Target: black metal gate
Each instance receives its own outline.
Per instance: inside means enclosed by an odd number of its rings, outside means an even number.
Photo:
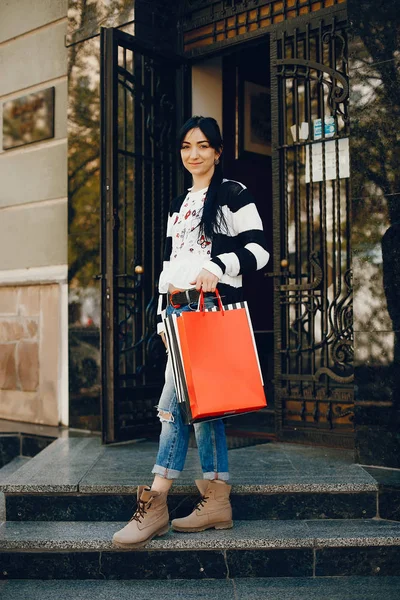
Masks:
[[[350,242],[349,139],[346,13],[329,10],[288,22],[276,28],[271,36],[272,82],[272,118],[274,129],[274,220],[275,226],[274,257],[275,299],[274,318],[275,340],[275,372],[277,433],[282,440],[308,440],[318,443],[351,446],[353,442],[352,293]]]
[[[177,115],[176,86],[180,84],[179,67],[174,57],[158,56],[132,36],[113,28],[101,28],[101,135],[102,229],[101,233],[102,279],[102,398],[103,440],[107,443],[139,437],[159,426],[154,407],[158,399],[164,378],[165,352],[161,339],[156,333],[157,279],[162,267],[163,241],[169,202],[176,193],[176,121]]]

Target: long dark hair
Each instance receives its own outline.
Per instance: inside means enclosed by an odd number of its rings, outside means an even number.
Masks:
[[[226,225],[225,219],[218,201],[218,190],[223,178],[222,168],[220,160],[216,166],[208,188],[199,227],[200,232],[199,236],[204,235],[208,240],[212,240],[215,230],[219,230]],[[188,132],[195,128],[199,128],[205,136],[211,147],[222,153],[223,141],[219,126],[216,120],[212,117],[192,116],[181,128],[178,134],[179,150]]]

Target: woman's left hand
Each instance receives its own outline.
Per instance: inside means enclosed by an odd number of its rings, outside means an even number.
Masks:
[[[216,288],[219,278],[215,275],[209,271],[203,268],[200,272],[195,281],[190,282],[191,285],[195,285],[196,289],[200,291],[201,288],[205,292],[214,292]]]

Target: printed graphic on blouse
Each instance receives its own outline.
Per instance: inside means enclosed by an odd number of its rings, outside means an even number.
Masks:
[[[211,255],[211,249],[207,249],[211,245],[211,242],[205,240],[204,235],[200,237],[192,234],[199,226],[201,220],[202,210],[202,205],[204,205],[207,190],[205,190],[200,199],[196,193],[189,193],[186,198],[179,213],[175,219],[173,228],[174,234],[171,260],[176,259],[180,251],[185,251],[204,258],[205,252],[203,251],[207,248],[206,254]]]

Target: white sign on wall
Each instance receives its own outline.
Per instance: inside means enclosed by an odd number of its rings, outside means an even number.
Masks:
[[[325,154],[325,180],[335,180],[337,176],[337,167],[336,144],[335,140],[325,142],[321,142],[306,146],[306,166],[305,177],[306,183],[311,183],[311,159],[312,157],[312,182],[318,182],[323,181],[324,177],[323,159]],[[349,145],[349,138],[343,138],[338,140],[339,176],[340,179],[350,177]],[[310,158],[310,147],[312,148]]]

